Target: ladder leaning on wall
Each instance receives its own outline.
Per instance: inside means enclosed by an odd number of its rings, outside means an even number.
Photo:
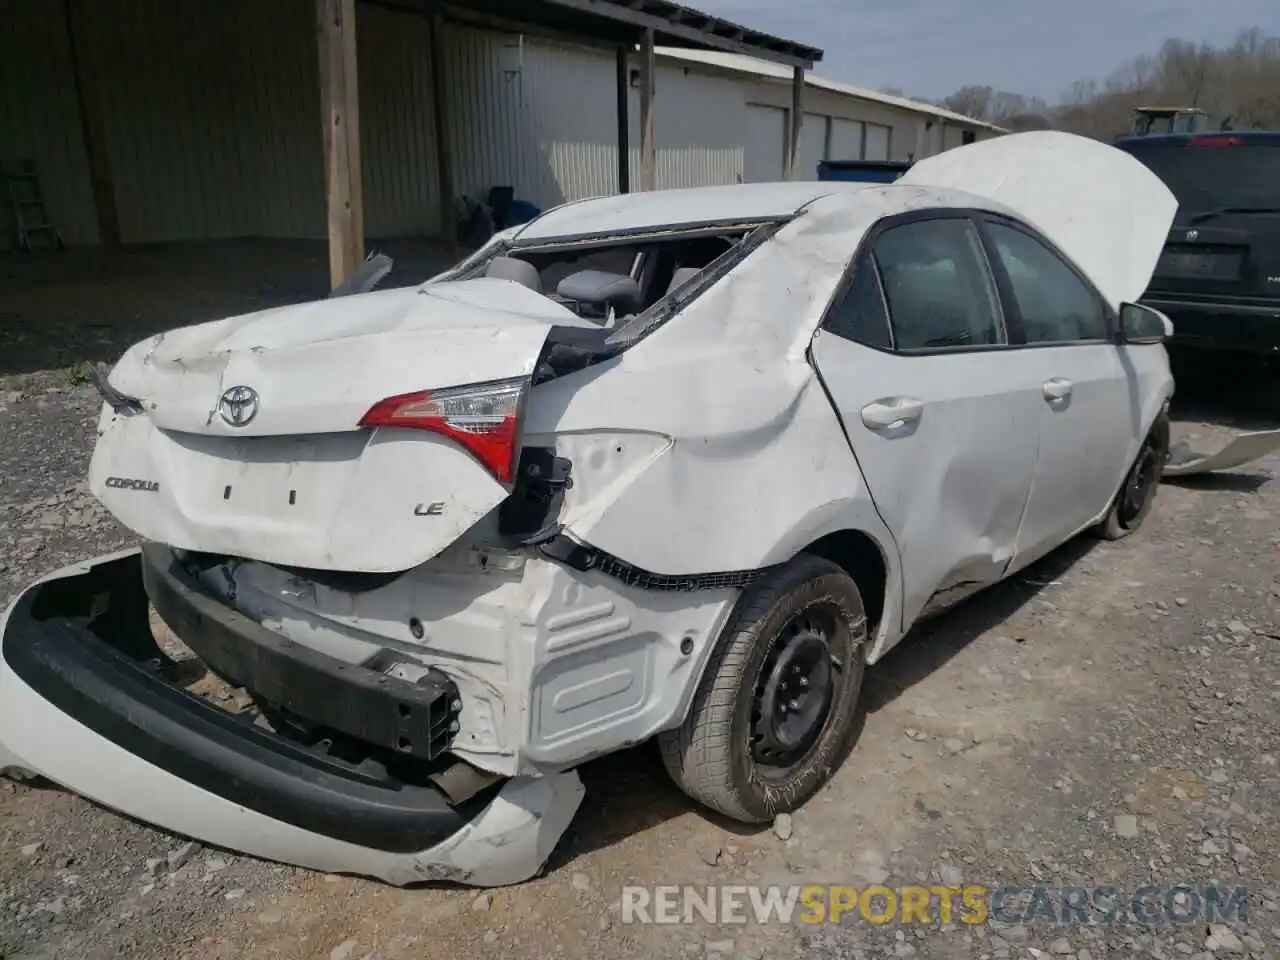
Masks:
[[[59,232],[49,216],[37,173],[34,159],[24,159],[0,165],[0,170],[12,212],[19,247],[28,251],[32,249],[32,240],[37,240],[36,245],[64,249],[64,244]]]

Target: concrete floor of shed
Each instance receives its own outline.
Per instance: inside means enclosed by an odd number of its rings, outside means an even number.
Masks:
[[[157,332],[202,321],[323,297],[329,289],[327,247],[323,241],[251,239],[126,247],[114,253],[95,248],[0,253],[0,378],[73,367],[86,361],[113,363],[130,345]],[[454,258],[438,241],[408,238],[369,242],[369,248],[392,255],[396,267],[382,287],[418,283],[447,267]]]

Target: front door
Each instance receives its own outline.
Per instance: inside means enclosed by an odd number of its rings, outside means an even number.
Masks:
[[[877,508],[896,539],[903,571],[903,623],[909,625],[926,606],[936,607],[1000,578],[1012,557],[1035,466],[1040,425],[1041,383],[1018,365],[1017,351],[1009,349],[995,284],[986,264],[977,227],[968,217],[939,211],[891,219],[876,230],[832,305],[812,347],[816,367],[843,420],[845,430]]]
[[[1106,509],[1117,492],[1141,432],[1138,375],[1122,363],[1106,305],[1094,288],[1036,233],[1023,225],[987,217],[983,225],[995,271],[1007,279],[1006,315],[1024,367],[1040,384],[1040,449],[1026,515],[1018,539],[1018,566],[1034,561],[1088,525]]]

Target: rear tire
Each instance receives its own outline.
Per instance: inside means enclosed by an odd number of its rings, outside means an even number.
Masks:
[[[1118,540],[1128,536],[1139,528],[1152,507],[1159,487],[1162,471],[1170,450],[1170,425],[1167,413],[1162,412],[1155,421],[1114,499],[1105,519],[1093,529],[1094,535],[1104,540]]]
[[[868,631],[863,603],[857,585],[842,568],[824,558],[803,554],[745,590],[709,661],[683,725],[658,737],[665,766],[678,785],[693,799],[731,818],[745,822],[765,822],[801,806],[822,787],[847,754],[855,737],[858,699],[864,672]]]

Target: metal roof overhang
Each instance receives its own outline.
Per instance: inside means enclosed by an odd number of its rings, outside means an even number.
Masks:
[[[511,31],[545,35],[597,45],[619,46],[637,43],[645,30],[654,30],[655,44],[672,47],[727,51],[809,70],[823,57],[823,50],[758,31],[667,0],[442,0],[364,0],[383,6],[426,14],[440,14],[453,21]]]

